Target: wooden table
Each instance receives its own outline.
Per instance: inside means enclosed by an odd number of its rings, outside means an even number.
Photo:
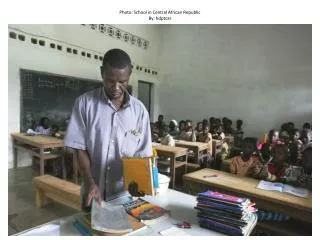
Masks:
[[[201,154],[202,153],[207,153],[208,149],[208,143],[200,142],[196,142],[180,140],[175,140],[175,144],[178,148],[179,147],[187,148],[195,153],[195,158],[197,162],[196,162],[200,167],[199,158]]]
[[[312,194],[309,190],[308,198],[302,198],[286,193],[282,193],[275,191],[269,191],[255,188],[259,184],[259,180],[244,177],[242,178],[232,174],[216,170],[204,168],[198,171],[187,174],[183,176],[183,186],[184,192],[195,195],[200,192],[212,189],[223,192],[233,194],[250,198],[254,202],[255,202],[258,209],[274,212],[278,212],[291,217],[295,219],[310,223],[312,222]],[[208,175],[218,175],[215,177],[205,178],[203,177]]]
[[[187,154],[188,148],[174,147],[158,144],[153,146],[154,150],[155,148],[158,156],[161,156],[170,158],[170,163],[168,163],[168,165],[170,164],[170,174],[172,181],[172,187],[174,190],[175,186],[175,169],[179,167],[185,166],[185,174],[187,170],[188,157]],[[176,159],[180,157],[182,157],[183,161],[177,161]],[[160,162],[157,163],[167,165],[166,163]]]
[[[50,148],[57,148],[64,147],[64,144],[62,139],[46,136],[27,136],[26,134],[22,133],[13,133],[15,134],[11,134],[13,142],[14,169],[15,167],[16,169],[18,165],[17,161],[17,150],[20,149],[25,150],[30,153],[34,156],[38,157],[40,161],[40,175],[44,175],[44,161],[49,159],[53,159],[57,158],[61,156],[61,154],[54,154],[50,153],[48,154],[44,153],[44,150]]]

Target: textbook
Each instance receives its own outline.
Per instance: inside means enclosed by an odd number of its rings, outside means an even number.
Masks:
[[[142,158],[134,157],[130,158],[126,157],[122,159],[123,161],[123,169],[124,183],[125,189],[129,191],[129,193],[133,196],[141,197],[145,195],[149,195],[154,196],[156,195],[155,185],[157,185],[157,181],[154,177],[154,173],[156,174],[153,157]]]
[[[166,219],[169,217],[169,211],[149,202],[144,200],[140,198],[133,200],[124,204],[123,205],[126,210],[126,212],[135,218],[144,223],[147,225],[151,225]]]
[[[270,191],[275,191],[284,192],[300,197],[304,198],[308,198],[308,191],[306,188],[302,188],[296,187],[278,182],[272,182],[261,180],[257,186],[257,188]]]
[[[121,205],[116,205],[110,204],[102,200],[101,207],[98,203],[94,198],[92,205],[91,214],[91,225],[92,229],[104,232],[115,233],[124,233],[129,232],[133,230],[131,225],[128,219],[128,215],[125,210],[125,208]]]

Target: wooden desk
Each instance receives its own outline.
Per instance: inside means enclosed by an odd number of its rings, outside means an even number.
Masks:
[[[278,212],[302,221],[312,223],[312,194],[309,190],[308,198],[302,198],[286,193],[282,193],[275,191],[268,191],[256,188],[260,180],[249,178],[242,178],[232,174],[207,168],[187,174],[183,176],[183,186],[184,192],[189,193],[194,195],[200,192],[212,189],[223,192],[233,194],[250,198],[254,202],[255,202],[258,209],[260,208],[267,211]],[[205,178],[202,176],[209,175],[214,175],[216,173],[217,177]]]
[[[188,149],[187,148],[175,147],[168,146],[160,144],[156,145],[154,145],[153,148],[156,149],[158,157],[159,156],[161,156],[170,158],[170,163],[167,163],[170,164],[170,174],[172,181],[172,187],[174,190],[175,186],[175,169],[182,166],[185,166],[185,174],[187,170],[187,160],[188,158],[187,153]],[[183,157],[184,161],[178,161],[175,159],[179,157]],[[162,164],[166,165],[168,164],[166,164],[162,162],[158,162],[158,164]]]
[[[61,156],[61,154],[46,154],[45,155],[44,150],[48,148],[55,148],[64,147],[63,140],[61,139],[56,138],[47,136],[28,136],[23,133],[13,133],[15,134],[11,134],[13,140],[14,162],[14,168],[17,168],[17,149],[21,149],[25,150],[40,159],[40,175],[44,175],[44,160],[53,159],[57,158]]]
[[[199,161],[199,157],[201,154],[202,153],[207,153],[208,149],[208,143],[200,142],[196,142],[180,140],[175,140],[175,145],[178,147],[188,148],[188,149],[193,151],[195,154],[195,158],[197,162],[197,163],[200,167]]]

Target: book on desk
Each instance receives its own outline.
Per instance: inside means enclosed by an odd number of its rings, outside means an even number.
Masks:
[[[205,192],[199,193],[197,199],[197,204],[195,208],[198,210],[197,216],[200,227],[222,232],[229,235],[236,235],[245,236],[250,234],[257,222],[257,217],[255,213],[257,210],[254,205],[249,199],[225,194],[209,190]]]

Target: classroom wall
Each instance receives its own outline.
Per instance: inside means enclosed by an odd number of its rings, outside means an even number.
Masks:
[[[159,33],[157,25],[112,25],[143,38],[150,42],[148,49],[143,49],[112,37],[107,36],[99,32],[79,24],[77,25],[9,25],[8,32],[13,31],[12,28],[19,29],[19,33],[25,34],[27,37],[25,42],[8,38],[8,93],[8,144],[9,149],[8,164],[9,169],[13,166],[12,145],[10,133],[20,131],[20,79],[19,72],[20,68],[47,72],[56,74],[73,76],[76,77],[101,80],[99,67],[101,62],[81,57],[81,55],[66,54],[66,50],[60,52],[54,49],[48,47],[48,40],[39,36],[47,37],[61,41],[63,41],[65,45],[72,44],[99,52],[103,55],[108,49],[115,48],[120,48],[128,52],[131,57],[133,62],[141,66],[159,70],[158,63],[158,58],[153,56],[159,56]],[[137,84],[138,80],[142,80],[154,83],[154,97],[152,100],[155,106],[151,114],[151,119],[157,115],[158,98],[156,88],[159,81],[157,76],[134,70],[130,82],[133,86],[133,95],[137,97],[138,88]],[[19,150],[18,166],[26,166],[31,164],[31,158],[29,154]],[[46,47],[31,44],[29,34],[33,34],[39,39],[44,39],[47,43]]]
[[[159,104],[159,112],[165,115],[166,121],[186,119],[190,119],[196,122],[211,116],[218,117],[227,117],[235,120],[239,118],[244,121],[244,129],[247,136],[261,136],[271,128],[278,127],[285,121],[293,121],[299,129],[304,121],[312,122],[312,30],[311,25],[163,25],[161,29],[163,41],[160,51],[160,63],[161,73],[158,91],[160,97]]]

